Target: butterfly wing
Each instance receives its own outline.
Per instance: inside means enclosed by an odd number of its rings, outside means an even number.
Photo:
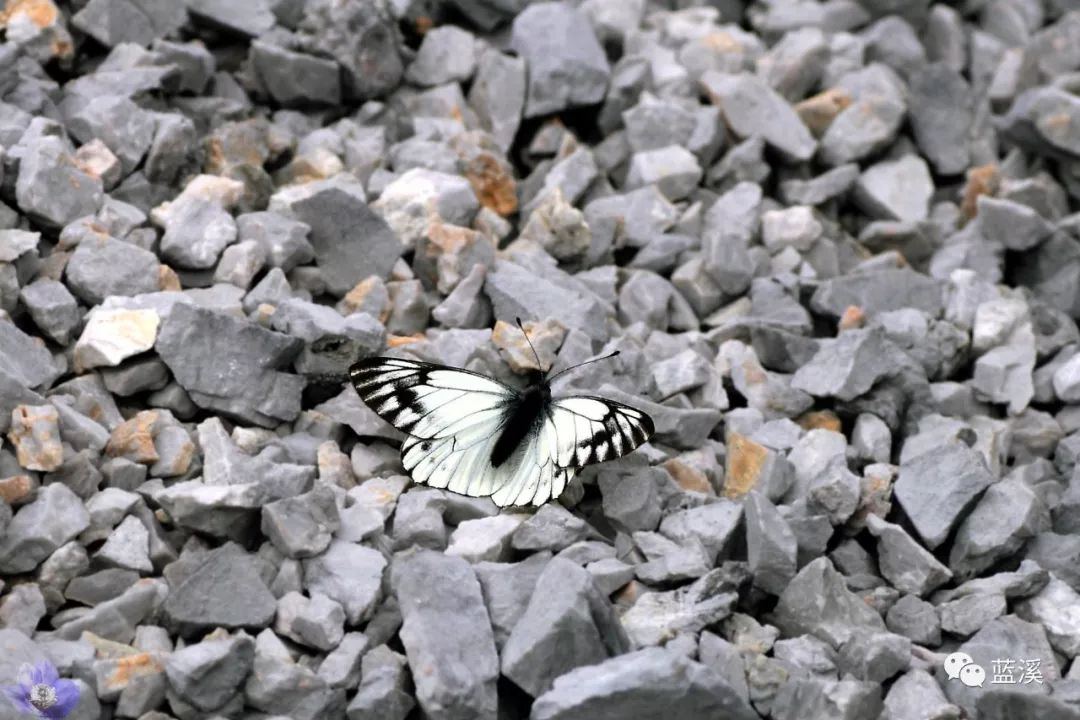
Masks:
[[[402,463],[416,482],[474,497],[490,496],[498,506],[539,505],[560,495],[573,475],[586,465],[605,461],[627,454],[647,440],[654,430],[650,417],[629,406],[595,397],[577,396],[553,400],[509,460],[496,468],[491,463],[492,450],[509,419],[518,395],[513,388],[479,374],[438,365],[395,358],[371,358],[353,365],[349,374],[359,395],[377,414],[408,435],[402,447]]]
[[[408,435],[402,447],[402,462],[414,481],[466,495],[479,497],[492,495],[504,479],[508,470],[491,467],[490,453],[509,417],[508,410],[518,398],[513,388],[480,374],[439,365],[396,358],[379,357],[362,360],[350,369],[350,378],[361,399],[381,417]]]
[[[654,424],[647,414],[626,405],[592,396],[573,396],[552,401],[537,432],[529,437],[511,476],[498,486],[491,498],[499,505],[539,505],[561,494],[572,477],[585,466],[617,458],[630,452],[648,440],[654,432]]]

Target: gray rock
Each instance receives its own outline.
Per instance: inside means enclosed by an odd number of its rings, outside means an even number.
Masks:
[[[1063,90],[1047,86],[1027,89],[1018,96],[1002,119],[1001,132],[1005,138],[1036,154],[1056,158],[1074,158],[1080,155],[1080,135],[1071,128],[1071,124],[1056,124],[1051,121],[1056,117],[1076,117],[1080,110],[1080,100]]]
[[[0,602],[0,621],[8,628],[19,630],[29,637],[33,635],[40,621],[46,614],[46,606],[44,596],[36,583],[26,583],[14,586],[8,594]]]
[[[344,608],[348,624],[355,625],[371,617],[380,598],[383,572],[387,563],[382,554],[367,547],[334,539],[321,555],[303,560],[303,586],[310,593],[320,593],[339,603]]]
[[[833,342],[824,344],[810,362],[799,369],[792,379],[792,387],[819,397],[836,397],[842,400],[851,400],[865,393],[880,379],[893,371],[891,344],[886,341],[883,333],[872,330],[855,329],[841,333]]]
[[[89,99],[86,103],[80,102],[65,113],[66,127],[75,139],[84,144],[96,139],[104,143],[121,162],[121,174],[126,176],[136,169],[148,150],[154,136],[155,124],[152,116],[129,99],[121,96],[103,96]]]
[[[511,539],[514,533],[525,519],[524,514],[514,513],[507,513],[498,515],[467,520],[460,523],[451,535],[446,550],[446,555],[462,557],[472,563],[483,561],[505,561],[510,559]]]
[[[552,559],[537,580],[532,598],[510,634],[502,650],[502,673],[535,698],[547,691],[556,678],[576,668],[601,662],[608,657],[626,652],[629,648],[629,642],[609,602],[596,588],[589,573],[578,565],[562,559]]]
[[[489,620],[485,611],[480,586],[470,565],[464,559],[449,557],[427,550],[420,550],[396,557],[391,572],[391,582],[401,607],[403,622],[400,635],[411,667],[431,669],[415,675],[417,700],[424,712],[434,718],[469,718],[495,715],[497,708],[496,680],[499,672],[499,662]]]
[[[341,102],[341,86],[340,69],[337,63],[327,59],[297,52],[262,41],[256,41],[251,44],[250,57],[254,72],[273,99],[282,105],[289,107],[336,105]]]
[[[958,70],[943,63],[931,63],[912,75],[910,89],[911,93],[910,110],[912,126],[916,142],[922,152],[930,161],[938,173],[944,175],[956,175],[967,169],[970,164],[969,135],[974,118],[974,98],[971,89]]]
[[[42,487],[34,500],[21,507],[7,526],[6,533],[0,541],[0,573],[23,573],[31,571],[56,550],[87,528],[90,523],[90,518],[80,499],[66,485],[55,483]]]
[[[884,701],[885,712],[890,720],[916,720],[920,718],[935,717],[942,718],[959,716],[960,709],[948,702],[937,680],[924,670],[912,669],[899,677],[889,690]]]
[[[971,578],[1018,551],[1028,539],[1050,529],[1050,516],[1042,501],[1024,482],[1003,480],[990,486],[957,530],[949,557],[949,565],[956,577],[962,580]]]
[[[1029,541],[1026,551],[1027,557],[1068,584],[1075,590],[1080,591],[1080,572],[1076,561],[1080,558],[1080,540],[1076,535],[1053,532],[1044,532]]]
[[[62,283],[45,278],[40,278],[21,289],[19,297],[37,326],[51,339],[62,345],[67,345],[82,319],[76,300]]]
[[[562,505],[549,503],[543,506],[525,520],[515,531],[511,539],[511,543],[514,549],[534,552],[547,550],[558,552],[590,535],[589,527],[583,520],[569,512]]]
[[[362,664],[362,679],[356,694],[347,708],[347,720],[404,720],[416,703],[407,690],[408,676],[406,658],[390,649],[385,645],[381,645],[365,655]]]
[[[934,185],[925,161],[914,155],[906,155],[896,160],[882,161],[866,169],[855,184],[854,197],[856,204],[872,217],[889,220],[925,220],[928,215],[930,199],[934,191]]]
[[[176,201],[164,222],[165,230],[160,245],[163,258],[178,267],[192,269],[207,269],[215,266],[223,250],[237,239],[237,230],[233,217],[216,200],[194,195],[187,201]]]
[[[813,206],[817,206],[844,195],[852,188],[859,175],[859,168],[855,163],[841,164],[809,180],[792,179],[781,181],[779,188],[780,196],[787,203]]]
[[[415,58],[406,71],[405,76],[407,80],[417,85],[428,87],[453,82],[467,81],[473,74],[477,66],[477,43],[472,34],[453,25],[444,25],[433,29],[425,34]]]
[[[842,676],[852,676],[858,679],[881,683],[907,669],[912,659],[912,643],[908,638],[888,632],[857,634],[842,645],[837,656],[837,671]]]
[[[155,347],[161,358],[196,405],[228,414],[259,425],[272,425],[281,420],[292,420],[300,412],[300,394],[305,382],[302,378],[277,371],[293,359],[302,346],[301,340],[266,330],[252,323],[183,304],[177,304],[161,325]],[[252,362],[253,357],[260,359],[258,365]]]
[[[1023,251],[1031,249],[1048,238],[1053,230],[1051,224],[1042,218],[1037,211],[1028,206],[1015,201],[987,196],[980,196],[976,204],[977,212],[976,219],[979,232],[986,239],[1011,250]]]
[[[805,718],[809,720],[825,720],[839,718],[850,720],[866,717],[877,717],[882,707],[880,684],[850,679],[839,680],[816,678],[803,678],[784,684],[772,702],[772,716],[778,720],[792,720]]]
[[[993,659],[1013,658],[1036,661],[1044,683],[1010,684],[1009,688],[1017,693],[1044,695],[1048,692],[1050,684],[1061,676],[1043,627],[1039,625],[1026,622],[1012,615],[1008,615],[988,622],[972,637],[956,650],[968,654],[974,662],[987,670],[992,680]],[[984,688],[967,688],[963,683],[951,682],[945,684],[945,692],[950,700],[972,716],[976,714],[975,705],[982,695]]]
[[[904,104],[886,96],[874,95],[857,100],[839,113],[829,126],[821,140],[821,158],[831,166],[840,166],[867,158],[887,147],[894,141],[904,120],[906,112]]]
[[[504,646],[512,631],[525,611],[533,594],[537,581],[550,558],[549,554],[541,552],[531,556],[526,560],[516,563],[497,563],[485,562],[477,563],[474,567],[488,611],[497,648],[501,650]]]
[[[287,593],[278,599],[274,628],[276,632],[304,645],[323,651],[328,651],[338,646],[344,636],[345,613],[341,605],[319,593],[313,593],[308,599],[296,591]]]
[[[361,676],[363,659],[370,648],[370,642],[364,634],[359,632],[346,632],[337,646],[328,653],[319,666],[318,676],[333,688],[352,688],[357,686]]]
[[[310,492],[290,498],[284,498],[263,506],[261,526],[262,531],[283,554],[291,558],[305,558],[317,556],[327,548],[339,524],[338,511],[333,492],[327,487],[319,486]]]
[[[550,114],[574,107],[595,104],[603,99],[611,72],[605,55],[586,17],[571,5],[561,2],[547,2],[530,5],[514,18],[510,46],[525,61],[528,72],[528,88],[524,113],[525,119]]]
[[[24,148],[15,185],[15,196],[19,209],[49,227],[60,228],[81,217],[96,214],[104,200],[102,181],[84,171],[77,165],[71,152],[63,140],[53,135],[39,135]]]
[[[540,277],[518,264],[503,260],[496,260],[495,269],[486,273],[485,292],[491,300],[496,319],[512,323],[517,316],[524,320],[550,318],[557,320],[566,327],[583,331],[595,340],[607,340],[607,333],[603,321],[606,314],[599,301],[580,290],[569,289],[544,277]]]
[[[1004,594],[995,592],[983,594],[967,594],[940,604],[936,607],[939,617],[942,630],[963,637],[970,636],[995,618],[1003,615],[1008,611]]]
[[[107,47],[113,47],[125,43],[133,43],[145,47],[155,39],[173,34],[187,21],[187,14],[184,5],[163,0],[91,0],[71,18],[73,25]]]
[[[386,186],[372,208],[377,211],[406,247],[411,248],[427,235],[429,227],[433,222],[468,227],[472,222],[480,207],[474,188],[465,177],[420,167],[414,167],[400,175]]]
[[[536,699],[532,712],[533,720],[569,720],[573,718],[589,717],[598,720],[610,720],[632,717],[666,717],[675,720],[698,718],[703,714],[742,720],[752,720],[758,716],[746,701],[713,669],[662,648],[648,648],[609,659],[599,664],[579,668],[557,679],[552,689]]]
[[[328,0],[318,0],[307,5],[299,27],[301,42],[309,52],[331,57],[341,65],[345,74],[345,96],[361,101],[384,95],[399,85],[404,71],[404,64],[400,51],[400,40],[392,17],[385,7],[374,4],[342,4]]]
[[[89,575],[85,575],[74,578],[68,583],[63,595],[69,599],[91,607],[119,596],[125,589],[136,582],[139,578],[139,574],[134,571],[117,568],[109,568]]]
[[[110,534],[105,543],[94,556],[95,561],[104,565],[150,574],[154,568],[149,556],[149,532],[140,520],[133,516],[127,516]]]
[[[526,64],[524,59],[507,55],[492,48],[486,48],[478,57],[476,74],[468,94],[469,105],[474,110],[481,125],[491,134],[499,148],[505,152],[510,148],[519,128],[526,97]]]
[[[840,574],[835,570],[827,558],[818,558],[805,566],[791,581],[780,596],[775,612],[775,623],[785,633],[792,636],[804,633],[810,633],[836,647],[845,642],[858,631],[882,632],[886,628],[880,616],[858,596],[847,589]]]
[[[165,672],[170,688],[186,702],[205,712],[211,712],[220,708],[242,690],[242,683],[252,668],[255,654],[255,644],[249,636],[242,632],[233,636],[217,637],[187,646],[168,655],[165,661]]]
[[[631,641],[638,647],[661,645],[681,633],[695,633],[730,616],[736,597],[735,589],[750,577],[744,566],[736,566],[717,568],[690,584],[671,591],[649,592],[640,595],[632,607],[623,614],[622,623]]]
[[[819,285],[811,299],[811,307],[816,311],[840,318],[849,305],[859,307],[867,316],[903,308],[916,308],[936,318],[943,310],[943,285],[939,281],[906,268],[853,274],[827,280]]]
[[[907,637],[916,644],[934,647],[941,643],[941,630],[939,617],[933,605],[913,595],[905,595],[890,607],[886,615],[886,624],[890,632]]]
[[[309,239],[328,291],[341,297],[359,282],[372,274],[387,278],[391,269],[402,253],[403,246],[384,221],[361,199],[337,189],[329,189],[294,204],[293,209],[296,218],[310,227]]]
[[[908,535],[900,526],[887,522],[872,514],[867,516],[867,528],[878,540],[878,561],[881,573],[892,585],[902,592],[918,596],[926,595],[950,580],[953,573]]]
[[[222,0],[185,0],[188,10],[195,18],[238,34],[254,37],[258,37],[272,28],[276,22],[269,0],[258,0],[247,7],[242,9]]]
[[[159,291],[159,262],[153,253],[126,242],[105,236],[82,239],[66,266],[66,277],[68,285],[75,295],[88,304],[93,305],[101,303],[106,297],[115,295],[128,296]]]
[[[283,642],[267,628],[256,637],[254,665],[244,687],[244,699],[248,705],[268,713],[281,713],[287,717],[305,720],[316,720],[327,717],[342,717],[346,703],[344,690],[331,688],[307,666],[296,662]]]
[[[276,602],[259,575],[254,559],[238,546],[231,543],[209,553],[199,566],[169,593],[163,609],[167,619],[184,637],[192,637],[217,627],[255,629],[268,627],[275,615]]]
[[[747,73],[735,75],[710,71],[701,76],[701,82],[713,102],[720,107],[728,126],[740,138],[759,135],[789,162],[806,161],[813,156],[817,148],[817,144],[807,128],[791,106],[762,80]]]
[[[298,265],[306,264],[315,258],[315,252],[307,238],[311,228],[303,223],[274,212],[264,211],[239,215],[236,219],[238,245],[250,241],[255,241],[263,248],[267,263],[272,267],[288,272]]]
[[[661,517],[661,509],[657,491],[657,481],[652,472],[645,470],[622,475],[601,472],[598,483],[602,494],[604,515],[618,528],[628,532],[655,529]]]
[[[752,492],[746,496],[744,504],[746,523],[748,563],[753,574],[755,586],[775,595],[780,595],[797,572],[797,540],[787,523],[767,497],[760,493]]]
[[[925,544],[932,549],[941,545],[961,517],[994,480],[987,469],[982,454],[960,443],[943,445],[901,464],[899,475],[894,487],[894,496],[909,518]]]
[[[697,185],[702,176],[702,170],[692,153],[680,146],[672,145],[655,149],[639,151],[633,154],[626,179],[626,188],[634,189],[649,185],[655,185],[669,200],[679,200],[688,196]]]

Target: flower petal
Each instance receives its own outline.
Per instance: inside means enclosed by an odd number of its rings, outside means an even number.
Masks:
[[[57,695],[57,704],[51,709],[57,709],[63,712],[57,717],[64,717],[73,710],[80,700],[80,692],[79,685],[73,681],[65,679],[58,679],[54,685]]]
[[[40,679],[36,681],[43,684],[55,685],[59,678],[59,673],[53,664],[48,659],[36,664],[35,669]]]
[[[3,693],[18,710],[24,713],[35,713],[36,711],[28,701],[28,693],[21,686],[8,686],[2,688]]]

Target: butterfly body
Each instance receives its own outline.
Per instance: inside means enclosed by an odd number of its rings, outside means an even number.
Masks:
[[[492,465],[497,468],[503,465],[526,439],[537,432],[545,416],[551,401],[551,389],[542,375],[538,375],[530,385],[520,392],[516,400],[508,409],[508,419],[493,448],[491,456]]]
[[[650,417],[629,406],[588,395],[554,399],[545,373],[534,373],[528,386],[519,390],[477,373],[439,365],[389,357],[363,359],[350,369],[350,377],[358,394],[374,412],[408,435],[402,446],[402,464],[416,482],[476,497],[490,496],[498,506],[538,504],[559,496],[575,473],[587,465],[623,456],[646,441],[654,431]]]

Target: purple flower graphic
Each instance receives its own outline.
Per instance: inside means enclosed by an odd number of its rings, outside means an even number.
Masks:
[[[19,710],[33,716],[58,720],[66,717],[79,701],[79,688],[73,681],[59,678],[56,668],[47,660],[33,666],[24,663],[19,670],[18,685],[2,688],[3,692]]]

